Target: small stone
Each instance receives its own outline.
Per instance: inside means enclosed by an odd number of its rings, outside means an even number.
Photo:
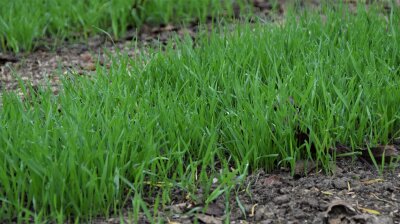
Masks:
[[[95,71],[96,69],[96,65],[95,64],[90,62],[91,63],[89,63],[82,65],[82,68],[85,70],[91,71]]]
[[[302,202],[302,205],[308,206],[312,208],[318,208],[319,204],[317,200],[313,198],[306,198],[308,199],[304,199]]]
[[[215,203],[211,203],[213,204],[209,204],[207,209],[205,213],[205,214],[220,217],[218,216],[222,216],[224,213],[225,209],[223,204]]]
[[[395,191],[395,187],[394,187],[393,183],[389,182],[384,182],[382,185],[383,190],[392,192]]]
[[[275,198],[273,199],[275,200],[273,200],[275,204],[279,205],[289,202],[290,198],[289,195],[281,195],[283,196],[279,196]]]
[[[343,169],[339,168],[341,167],[336,166],[333,172],[335,173],[333,174],[339,176],[340,174],[340,177],[343,173]]]
[[[256,220],[254,221],[259,221],[263,219],[263,216],[266,211],[267,211],[266,207],[262,206],[260,206],[255,213],[254,219]]]
[[[263,224],[272,224],[273,222],[273,220],[271,219],[268,219],[264,220],[258,223]]]
[[[330,189],[332,185],[331,184],[331,180],[327,179],[323,180],[320,184],[317,185],[321,188],[326,189]]]
[[[357,186],[352,186],[352,191],[354,192],[358,192],[362,191],[363,187],[362,185],[355,185]]]
[[[266,186],[278,185],[282,184],[281,178],[279,176],[273,175],[263,180],[263,185]]]
[[[314,181],[311,180],[307,182],[303,185],[304,188],[309,189],[315,186],[315,185]]]
[[[323,202],[319,204],[319,209],[320,211],[324,211],[327,210],[327,209],[329,205],[325,202],[323,200]]]
[[[347,182],[343,179],[338,179],[333,181],[333,186],[337,189],[343,190],[348,188]]]
[[[295,209],[294,212],[294,217],[297,219],[305,219],[307,216],[303,210],[299,209]]]
[[[284,188],[280,188],[279,191],[280,194],[286,194],[290,192],[290,188],[286,188],[288,187]]]
[[[259,221],[267,219],[267,220],[271,219],[273,220],[275,216],[274,213],[269,210],[267,206],[261,206],[256,210],[254,218],[256,220],[254,221]]]
[[[90,53],[88,52],[86,52],[82,54],[81,53],[80,57],[82,61],[88,63],[86,62],[90,62],[92,61],[92,57]]]

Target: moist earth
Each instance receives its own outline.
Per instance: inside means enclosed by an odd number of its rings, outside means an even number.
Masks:
[[[187,192],[177,189],[172,192],[172,204],[159,212],[157,220],[152,220],[173,224],[182,223],[227,223],[255,223],[316,223],[337,224],[346,223],[381,224],[400,223],[400,167],[386,168],[384,172],[380,174],[377,169],[366,161],[349,158],[339,158],[333,170],[333,174],[327,175],[321,170],[315,169],[306,175],[304,172],[293,175],[286,168],[267,173],[261,170],[254,174],[248,176],[244,183],[232,191],[228,200],[223,195],[207,205],[195,203],[187,197]],[[97,223],[118,223],[122,220],[127,223],[131,221],[128,217],[122,218],[113,218],[109,219],[99,218],[94,221]],[[137,223],[151,223],[142,213]],[[148,198],[149,205],[155,198]],[[201,197],[201,188],[196,196]],[[215,183],[215,188],[219,183]]]

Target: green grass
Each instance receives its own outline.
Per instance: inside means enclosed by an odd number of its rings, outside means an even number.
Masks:
[[[201,34],[195,44],[189,37],[178,44],[174,50],[170,45],[165,52],[155,49],[132,60],[125,56],[115,57],[110,70],[98,66],[96,78],[71,74],[64,81],[64,87],[58,97],[43,89],[32,101],[23,102],[12,94],[5,94],[0,112],[0,216],[5,222],[16,218],[22,222],[30,220],[43,221],[54,220],[58,222],[90,219],[96,216],[120,215],[122,207],[133,205],[132,216],[137,218],[138,211],[144,211],[150,219],[155,218],[149,213],[171,203],[171,188],[179,188],[191,194],[194,200],[209,202],[221,195],[229,196],[229,192],[237,187],[247,173],[257,169],[271,170],[279,166],[293,167],[297,159],[310,159],[320,162],[322,168],[328,171],[336,156],[328,150],[338,142],[352,146],[354,150],[368,142],[372,145],[377,143],[386,144],[400,133],[400,51],[400,13],[394,10],[388,17],[388,21],[374,11],[368,13],[360,9],[356,15],[342,12],[326,11],[326,21],[313,13],[287,19],[284,26],[259,24],[253,25],[241,24],[232,32],[222,30]],[[296,129],[310,132],[306,142],[297,142]],[[153,194],[156,204],[145,204],[145,198]],[[196,199],[196,189],[203,188],[204,197]],[[211,187],[213,177],[220,179],[217,189]],[[311,152],[311,145],[315,145],[316,153]],[[297,106],[291,105],[291,97]]]
[[[149,1],[145,0],[50,0],[0,0],[0,50],[11,50],[15,52],[25,51],[29,51],[42,42],[39,40],[45,37],[49,37],[55,40],[70,39],[86,37],[104,31],[112,33],[115,38],[123,36],[128,27],[139,27],[144,23],[151,23],[155,24],[162,23],[175,22],[184,23],[197,18],[201,21],[205,20],[207,16],[216,16],[221,14],[232,15],[232,0],[153,0]],[[243,8],[244,6],[243,1],[235,1]]]

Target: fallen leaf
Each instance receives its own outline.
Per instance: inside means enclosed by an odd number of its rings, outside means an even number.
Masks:
[[[149,185],[162,188],[163,187],[168,186],[172,186],[172,183],[158,182],[154,182],[156,183],[149,181],[144,181],[143,183],[147,185]]]
[[[210,215],[216,216],[220,216],[224,215],[225,211],[224,205],[223,205],[216,203],[212,203],[210,204],[209,204],[206,211],[205,210],[205,214]]]
[[[18,62],[19,60],[18,58],[10,55],[6,55],[2,53],[0,53],[0,65],[6,64],[8,62]]]
[[[80,66],[85,70],[91,71],[95,71],[96,69],[96,64],[95,64],[91,62],[83,64]]]
[[[251,209],[251,214],[250,212],[249,217],[253,217],[255,214],[255,207],[259,205],[258,204],[254,204]]]
[[[316,166],[314,162],[309,160],[298,160],[300,161],[296,161],[294,173],[295,178],[296,177],[301,177],[308,174],[309,173],[313,170],[314,170]]]
[[[379,211],[367,208],[359,207],[357,208],[360,209],[362,212],[371,214],[376,215],[380,215],[381,213]]]
[[[86,52],[82,54],[81,53],[80,58],[82,61],[88,63],[86,62],[90,62],[92,61],[92,57],[90,53]]]
[[[178,222],[170,221],[169,217],[168,219],[167,217],[168,224],[180,224],[180,222]]]
[[[201,221],[208,224],[222,224],[222,219],[220,218],[218,218],[211,216],[203,214],[199,214],[195,217]]]
[[[178,29],[174,26],[170,24],[167,25],[161,29],[164,31],[173,31]]]
[[[348,221],[345,219],[348,219],[357,214],[357,212],[351,205],[344,201],[340,200],[336,200],[331,202],[328,206],[327,210],[326,210],[323,215],[325,222],[323,223],[334,224],[349,223],[347,222],[342,222],[344,221]]]
[[[278,185],[282,183],[281,180],[281,178],[280,177],[276,175],[271,175],[273,176],[270,176],[264,179],[263,181],[263,185],[267,186]]]
[[[344,213],[347,215],[353,215],[357,214],[356,210],[348,203],[344,201],[340,200],[334,200],[336,201],[332,201],[328,206],[328,210],[327,208],[326,214],[334,213],[338,211],[340,213]]]
[[[185,212],[190,206],[191,205],[185,202],[183,203],[175,204],[168,207],[168,211],[169,210],[176,214],[180,214]]]
[[[368,214],[363,213],[365,214],[360,214],[352,217],[350,221],[354,221],[350,223],[360,223],[377,224],[393,224],[393,221],[391,217],[385,216],[379,216]]]
[[[400,154],[395,145],[379,145],[374,147],[369,148],[372,154],[375,159],[380,160],[385,157],[385,161],[389,162],[391,158],[394,158],[400,156]],[[368,151],[368,149],[364,149],[363,151],[362,149],[362,155],[365,159],[370,160],[371,160],[370,155]]]
[[[373,179],[369,180],[361,181],[361,183],[368,185],[377,183],[382,182],[385,180],[383,179],[377,178],[379,179]]]
[[[394,138],[392,142],[392,143],[396,145],[400,145],[400,137],[396,137],[398,138]]]

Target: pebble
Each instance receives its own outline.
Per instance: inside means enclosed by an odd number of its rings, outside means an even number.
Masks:
[[[343,190],[348,188],[347,182],[346,182],[344,178],[339,179],[333,181],[333,186],[337,189]]]
[[[281,195],[283,196],[279,196],[275,198],[273,199],[275,200],[273,200],[275,204],[279,205],[289,202],[290,198],[289,195]]]

